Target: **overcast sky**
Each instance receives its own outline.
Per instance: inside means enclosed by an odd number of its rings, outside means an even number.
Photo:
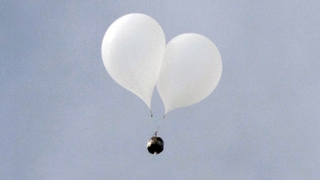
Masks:
[[[320,5],[318,0],[301,1],[295,0],[271,0],[267,1],[229,0],[170,1],[166,0],[152,1],[148,0],[116,1],[105,0],[87,1],[1,0],[0,8],[0,179],[19,180],[116,180],[121,179],[144,180],[183,179],[187,180],[202,179],[237,180],[316,180],[320,179]],[[163,121],[164,106],[156,90],[154,93],[152,107],[155,117],[150,117],[148,108],[143,101],[114,82],[105,70],[101,56],[101,43],[105,32],[114,20],[126,14],[135,12],[144,13],[154,18],[163,28],[167,42],[178,34],[191,32],[202,34],[214,42],[220,51],[223,63],[223,71],[221,80],[217,88],[208,98],[197,104],[171,111]],[[146,149],[146,143],[160,124],[159,134],[164,140],[166,149],[159,155],[150,155]]]

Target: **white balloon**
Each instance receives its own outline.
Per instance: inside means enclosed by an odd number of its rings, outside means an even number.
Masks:
[[[222,63],[220,54],[216,46],[207,38],[198,34],[189,33],[180,35],[172,39],[166,46],[165,54],[157,83],[157,88],[165,106],[165,114],[174,109],[194,104],[204,99],[215,89],[219,82],[222,72]]]
[[[106,32],[102,44],[102,57],[105,67],[110,75],[116,82],[142,99],[150,109],[151,107],[151,98],[158,76],[165,49],[165,36],[163,31],[159,24],[155,20],[148,16],[143,14],[134,13],[123,16],[113,22]]]

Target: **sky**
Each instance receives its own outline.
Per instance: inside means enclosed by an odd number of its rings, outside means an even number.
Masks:
[[[167,179],[268,180],[272,179],[291,180],[320,180],[320,92],[320,2],[316,0],[304,1],[293,0],[269,1],[238,0],[160,1],[138,0],[127,1],[121,0],[115,1],[105,0],[87,1],[1,0],[0,5],[0,155],[0,179],[17,180],[66,180]],[[144,13],[154,18],[163,28],[167,41],[182,33],[197,33],[205,36],[215,43],[221,54],[223,65],[222,77],[219,84],[212,94],[199,103],[172,111],[163,120],[164,107],[157,91],[153,93],[152,106],[154,117],[150,117],[149,110],[142,100],[113,81],[105,69],[101,55],[101,45],[104,34],[113,21],[128,13]],[[165,148],[160,155],[152,155],[147,152],[146,144],[159,125],[158,135],[164,140]]]

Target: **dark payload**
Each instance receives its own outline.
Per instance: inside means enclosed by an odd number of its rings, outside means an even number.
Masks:
[[[161,137],[157,137],[157,132],[155,132],[155,134],[149,141],[147,145],[147,150],[148,148],[149,153],[154,154],[159,154],[163,151],[164,147],[164,142]]]

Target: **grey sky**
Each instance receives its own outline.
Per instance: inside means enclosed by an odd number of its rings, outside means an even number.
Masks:
[[[0,179],[26,180],[117,179],[213,179],[261,180],[278,179],[302,180],[306,179],[315,180],[320,179],[320,124],[319,120],[320,86],[320,2],[315,0],[305,1],[290,0],[251,1],[247,0],[195,1],[149,1],[145,0],[123,1],[23,1],[13,0],[0,2],[0,86]],[[112,80],[103,66],[100,49],[103,35],[112,22],[123,15],[135,12],[145,13],[157,20],[165,32],[167,41],[182,33],[192,32],[201,34],[212,40],[220,50],[223,63],[223,71],[221,80],[215,91],[207,98],[198,104],[172,111],[162,120],[164,108],[159,96],[155,90],[152,106],[155,117],[150,118],[148,108],[139,98],[122,88]],[[161,128],[158,134],[164,139],[165,147],[164,152],[157,156],[150,155],[146,149],[146,144],[159,123]]]

